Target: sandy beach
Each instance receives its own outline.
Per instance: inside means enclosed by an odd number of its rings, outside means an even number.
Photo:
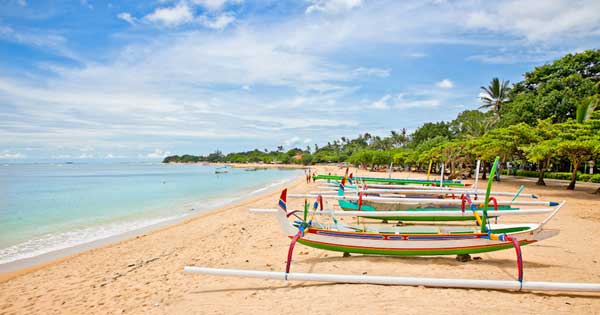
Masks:
[[[289,240],[282,234],[274,217],[248,213],[250,207],[275,207],[280,191],[269,191],[258,197],[189,218],[182,222],[155,230],[123,241],[87,251],[25,270],[0,275],[0,314],[237,314],[255,312],[279,314],[293,312],[300,308],[305,312],[320,314],[341,313],[388,313],[427,314],[443,312],[501,314],[511,313],[600,314],[600,295],[594,294],[505,292],[490,290],[441,289],[368,285],[347,285],[294,282],[286,283],[266,280],[229,278],[183,274],[184,265],[280,271],[284,269]],[[533,179],[503,178],[502,182],[495,184],[494,190],[515,191],[524,183],[527,192],[539,194],[545,200],[567,200],[567,204],[548,226],[561,231],[558,236],[523,248],[525,281],[600,282],[600,195],[592,193],[596,187],[580,186],[575,192],[564,190],[565,183],[549,182],[547,187],[536,186]],[[297,245],[292,271],[329,273],[510,280],[516,277],[514,250],[473,255],[482,258],[465,263],[457,262],[454,256],[401,258],[355,255],[343,258],[341,254]],[[291,192],[307,192],[317,189],[318,184],[306,184],[303,177],[287,186]],[[321,173],[343,173],[336,166],[320,166],[311,168]],[[504,222],[540,221],[544,216],[508,218]],[[394,177],[422,177],[422,174],[394,173]],[[302,200],[292,200],[289,205],[298,209]],[[362,169],[355,175],[368,175]]]

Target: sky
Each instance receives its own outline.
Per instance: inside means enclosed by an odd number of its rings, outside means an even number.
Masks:
[[[317,0],[302,1],[240,0],[52,1],[0,0],[0,162],[119,160],[159,160],[170,154],[206,154],[218,149],[225,152],[259,149],[306,147],[365,132],[383,136],[403,128],[414,130],[425,122],[451,120],[461,111],[479,108],[480,87],[496,77],[518,83],[523,73],[566,54],[600,47],[600,0],[498,1],[441,0],[419,1]]]

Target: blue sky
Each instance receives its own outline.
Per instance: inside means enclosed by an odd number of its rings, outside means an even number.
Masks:
[[[225,152],[244,150],[322,144],[342,136],[353,137],[364,132],[381,135],[403,128],[413,130],[426,121],[452,120],[458,112],[479,107],[479,88],[495,77],[519,82],[522,73],[565,54],[600,47],[600,1],[370,1],[366,0],[252,1],[245,0],[111,1],[52,1],[0,0],[0,159],[5,161],[147,159],[158,160],[167,154],[204,154],[219,149]]]

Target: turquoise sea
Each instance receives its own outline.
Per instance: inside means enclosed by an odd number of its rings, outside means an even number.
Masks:
[[[242,169],[227,168],[226,174],[215,174],[215,167],[200,165],[171,165],[154,163],[73,164],[0,164],[0,264],[16,261],[110,237],[153,225],[174,220],[228,203],[285,183],[303,172],[299,170],[284,170],[272,169],[249,171]]]

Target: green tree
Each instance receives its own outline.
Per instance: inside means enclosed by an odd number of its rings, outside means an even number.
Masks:
[[[569,54],[551,63],[536,68],[532,71],[525,73],[524,80],[514,85],[510,92],[511,102],[501,110],[502,114],[502,125],[506,126],[520,122],[524,122],[533,125],[540,119],[552,118],[555,124],[576,118],[577,107],[585,98],[596,95],[600,92],[600,87],[598,83],[600,79],[600,50],[589,50],[578,54]]]
[[[493,113],[490,112],[484,113],[478,110],[467,110],[460,113],[450,124],[450,128],[455,135],[462,138],[475,137],[480,137],[490,130],[491,130],[494,122]]]
[[[534,134],[532,142],[521,149],[526,153],[527,160],[538,164],[539,175],[536,184],[539,185],[545,185],[544,176],[545,171],[548,167],[552,159],[556,154],[556,147],[560,141],[557,137],[558,133],[558,129],[553,125],[549,119],[545,120],[539,120],[537,125],[534,129]]]
[[[580,101],[577,106],[576,113],[576,119],[577,123],[583,123],[591,119],[593,113],[599,105],[600,101],[598,95],[592,95],[594,96],[587,97]]]
[[[600,156],[600,131],[595,127],[596,125],[594,121],[582,124],[577,123],[573,120],[564,123],[555,125],[560,130],[558,136],[560,140],[556,147],[557,155],[568,158],[572,165],[572,177],[567,189],[574,190],[577,178],[577,172],[582,163]]]
[[[593,139],[588,139],[584,140],[580,139],[568,140],[559,142],[556,148],[559,154],[568,157],[572,164],[572,177],[567,189],[570,190],[574,190],[577,178],[577,172],[582,162],[588,161],[597,156],[600,152],[600,141]]]
[[[428,123],[423,124],[423,125],[415,130],[411,136],[411,143],[414,148],[422,143],[437,137],[443,137],[447,139],[451,139],[455,136],[451,129],[451,124],[446,122],[442,122]]]

